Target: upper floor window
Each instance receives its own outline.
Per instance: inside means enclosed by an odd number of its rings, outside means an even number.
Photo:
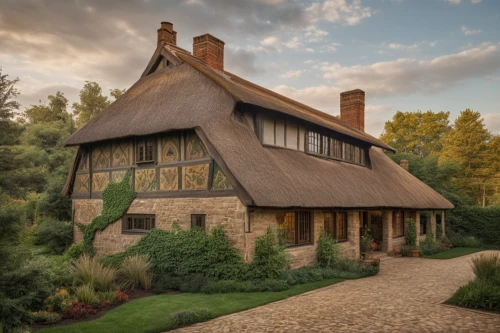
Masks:
[[[330,149],[330,156],[336,158],[341,159],[342,157],[342,142],[338,140],[332,138],[331,140]]]
[[[136,151],[136,162],[140,163],[145,162],[154,162],[155,143],[155,139],[153,138],[148,138],[146,139],[141,139],[137,140]]]
[[[321,136],[319,133],[315,132],[309,131],[308,142],[308,151],[314,153],[320,153],[321,145]]]

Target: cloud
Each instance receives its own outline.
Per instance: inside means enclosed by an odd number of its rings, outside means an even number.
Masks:
[[[458,5],[461,3],[461,0],[446,0],[447,2],[451,4]]]
[[[412,44],[388,43],[390,44],[383,43],[382,46],[392,50],[405,51],[414,51],[420,48],[428,46],[429,47],[433,47],[437,45],[438,41],[423,41],[419,42],[416,42]]]
[[[363,19],[371,17],[374,13],[370,7],[363,7],[360,0],[354,0],[350,2],[343,0],[328,0],[321,3],[319,2],[312,3],[306,10],[307,20],[311,22],[326,21],[326,22],[339,23],[352,26],[360,24]]]
[[[224,64],[225,69],[238,75],[243,76],[250,76],[258,74],[263,74],[265,71],[264,67],[258,65],[257,54],[252,50],[230,46],[230,45],[225,47]]]
[[[280,78],[296,78],[301,76],[303,72],[302,70],[291,70],[281,75],[280,74]]]
[[[433,59],[420,61],[410,58],[402,58],[392,61],[375,63],[370,65],[342,66],[336,63],[318,67],[323,73],[324,78],[330,80],[343,89],[361,88],[377,96],[387,96],[417,93],[415,92],[434,93],[447,89],[461,81],[469,78],[480,77],[496,71],[500,69],[500,43],[494,44],[485,43],[473,48],[453,54],[441,56]]]
[[[499,134],[500,134],[500,113],[489,113],[483,115],[484,121],[485,124],[488,130],[494,133]],[[500,109],[500,102],[498,106]]]
[[[320,29],[316,26],[313,25],[309,26],[305,29],[305,36],[308,42],[312,43],[313,42],[318,42],[323,40],[329,33],[326,31]]]
[[[477,4],[481,2],[483,0],[471,0],[472,5],[473,4]]]
[[[482,31],[480,30],[476,30],[468,29],[466,26],[462,25],[461,27],[461,31],[466,35],[475,35],[480,33]]]

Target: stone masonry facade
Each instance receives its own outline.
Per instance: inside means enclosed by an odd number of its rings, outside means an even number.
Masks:
[[[174,223],[185,229],[191,228],[191,214],[206,214],[206,226],[207,230],[222,224],[226,234],[233,247],[241,252],[245,261],[250,262],[253,258],[256,238],[264,235],[268,227],[277,228],[277,222],[276,215],[280,210],[264,209],[258,209],[248,212],[248,208],[241,203],[237,197],[219,197],[215,198],[173,198],[151,199],[134,199],[126,214],[156,214],[156,229],[171,230]],[[94,242],[94,247],[98,256],[102,256],[121,252],[138,241],[142,236],[142,234],[122,234],[122,224],[121,219],[109,225],[105,230],[97,232]],[[315,248],[321,231],[324,225],[324,211],[316,210],[311,212],[313,217],[313,244],[294,247],[289,248],[292,268],[314,265],[317,261]],[[355,259],[359,258],[359,213],[351,210],[348,214],[348,241],[340,243],[343,256]],[[73,202],[75,223],[89,224],[93,218],[102,212],[102,199],[74,199]],[[74,241],[79,243],[82,239],[82,232],[74,225]]]

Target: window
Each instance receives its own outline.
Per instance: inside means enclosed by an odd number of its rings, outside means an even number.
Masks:
[[[206,215],[204,214],[192,214],[191,217],[191,228],[199,228],[205,230],[206,224],[205,226]]]
[[[280,232],[282,232],[287,246],[310,244],[312,243],[312,234],[313,224],[311,214],[311,212],[305,211],[301,211],[297,212],[282,212],[277,214],[277,219]]]
[[[340,159],[342,158],[342,142],[338,140],[334,139],[331,139],[331,145],[330,156]]]
[[[365,165],[365,150],[362,148],[360,148],[360,163],[361,165]]]
[[[401,237],[404,236],[404,216],[403,212],[399,211],[395,211],[397,212],[393,212],[392,229],[393,234],[393,238]]]
[[[155,140],[151,138],[147,139],[143,139],[137,140],[136,149],[136,161],[137,163],[146,162],[154,162],[155,150]]]
[[[310,131],[309,133],[308,140],[308,151],[314,153],[320,153],[320,149],[321,139],[320,141],[321,136],[319,133]]]
[[[125,233],[148,233],[151,229],[155,227],[155,215],[132,215],[128,214],[123,217],[122,232]]]
[[[347,212],[324,212],[324,228],[325,232],[338,241],[347,241],[347,223],[348,221],[347,216]]]
[[[321,154],[324,155],[328,156],[329,154],[329,137],[322,135],[322,139]]]
[[[420,216],[420,235],[424,235],[427,234],[427,220],[428,216],[425,214]]]

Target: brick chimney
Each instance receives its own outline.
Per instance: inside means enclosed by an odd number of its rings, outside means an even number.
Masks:
[[[193,55],[207,65],[212,68],[222,71],[224,70],[224,47],[225,43],[219,39],[207,33],[203,35],[199,36],[193,38]]]
[[[176,45],[176,36],[177,32],[173,30],[173,24],[169,22],[161,22],[161,28],[157,30],[158,34],[158,39],[157,44],[164,42]]]
[[[340,119],[346,122],[353,127],[359,130],[364,132],[365,103],[365,92],[359,89],[348,91],[340,93]]]
[[[409,161],[407,160],[400,160],[400,166],[407,171],[409,170]]]

